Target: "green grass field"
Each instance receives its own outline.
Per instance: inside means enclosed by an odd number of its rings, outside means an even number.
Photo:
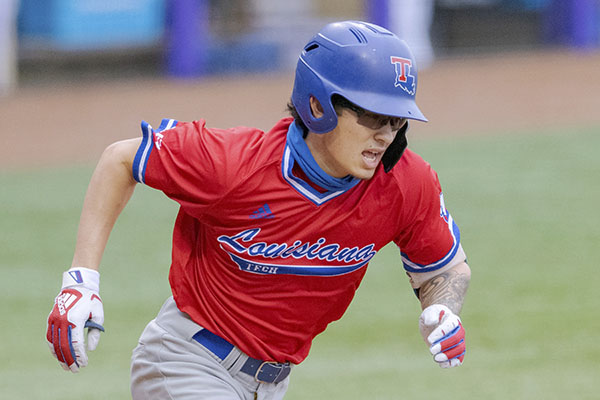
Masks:
[[[563,133],[502,135],[453,139],[417,140],[410,146],[430,161],[442,180],[447,206],[461,228],[463,244],[474,274],[462,316],[467,332],[467,356],[463,367],[442,371],[432,361],[416,327],[420,308],[402,270],[396,247],[388,246],[376,256],[348,314],[315,340],[310,357],[295,370],[287,399],[591,399],[598,399],[596,383],[600,374],[599,318],[600,254],[600,232],[597,201],[600,194],[600,137],[597,126]],[[160,193],[139,187],[114,230],[103,261],[101,292],[105,305],[106,329],[97,351],[90,354],[90,365],[77,375],[63,372],[51,356],[44,339],[45,320],[61,282],[61,273],[70,263],[81,204],[92,169],[88,166],[19,172],[13,171],[0,173],[0,218],[3,228],[0,234],[0,307],[2,318],[0,348],[0,397],[8,399],[129,399],[129,357],[140,333],[170,292],[167,283],[171,226],[177,207]]]

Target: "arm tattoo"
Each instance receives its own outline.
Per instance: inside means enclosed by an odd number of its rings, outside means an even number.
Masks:
[[[445,305],[457,315],[460,313],[468,287],[470,278],[468,274],[453,269],[450,270],[429,280],[422,285],[419,291],[419,296],[423,309],[433,304],[441,304]]]

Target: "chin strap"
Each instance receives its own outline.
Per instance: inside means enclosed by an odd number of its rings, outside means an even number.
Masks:
[[[407,121],[402,128],[399,129],[393,141],[387,149],[383,155],[382,160],[384,167],[385,172],[388,173],[397,163],[400,159],[408,144],[406,136],[407,131],[409,126],[409,122]]]

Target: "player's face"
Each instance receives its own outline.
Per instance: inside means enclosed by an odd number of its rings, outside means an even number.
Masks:
[[[307,144],[319,166],[331,176],[340,178],[350,175],[360,179],[370,179],[381,162],[384,152],[393,141],[398,130],[406,121],[402,119],[392,119],[376,114],[362,114],[347,108],[341,108],[338,114],[338,124],[333,131],[323,134],[309,134],[306,140]]]

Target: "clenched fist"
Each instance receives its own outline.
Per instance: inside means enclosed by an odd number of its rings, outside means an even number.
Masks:
[[[420,331],[425,341],[430,347],[430,352],[434,356],[434,360],[443,368],[449,368],[461,365],[464,359],[466,349],[465,342],[465,331],[462,325],[460,318],[447,307],[439,304],[435,304],[426,308],[422,313],[419,319],[419,325]]]
[[[80,367],[87,367],[88,359],[84,342],[84,328],[88,328],[87,343],[87,350],[94,350],[98,343],[104,320],[102,301],[99,295],[99,275],[97,271],[85,268],[73,268],[63,274],[63,283],[61,291],[55,299],[54,306],[48,318],[46,338],[51,352],[57,359],[63,368],[68,371],[78,372]]]

